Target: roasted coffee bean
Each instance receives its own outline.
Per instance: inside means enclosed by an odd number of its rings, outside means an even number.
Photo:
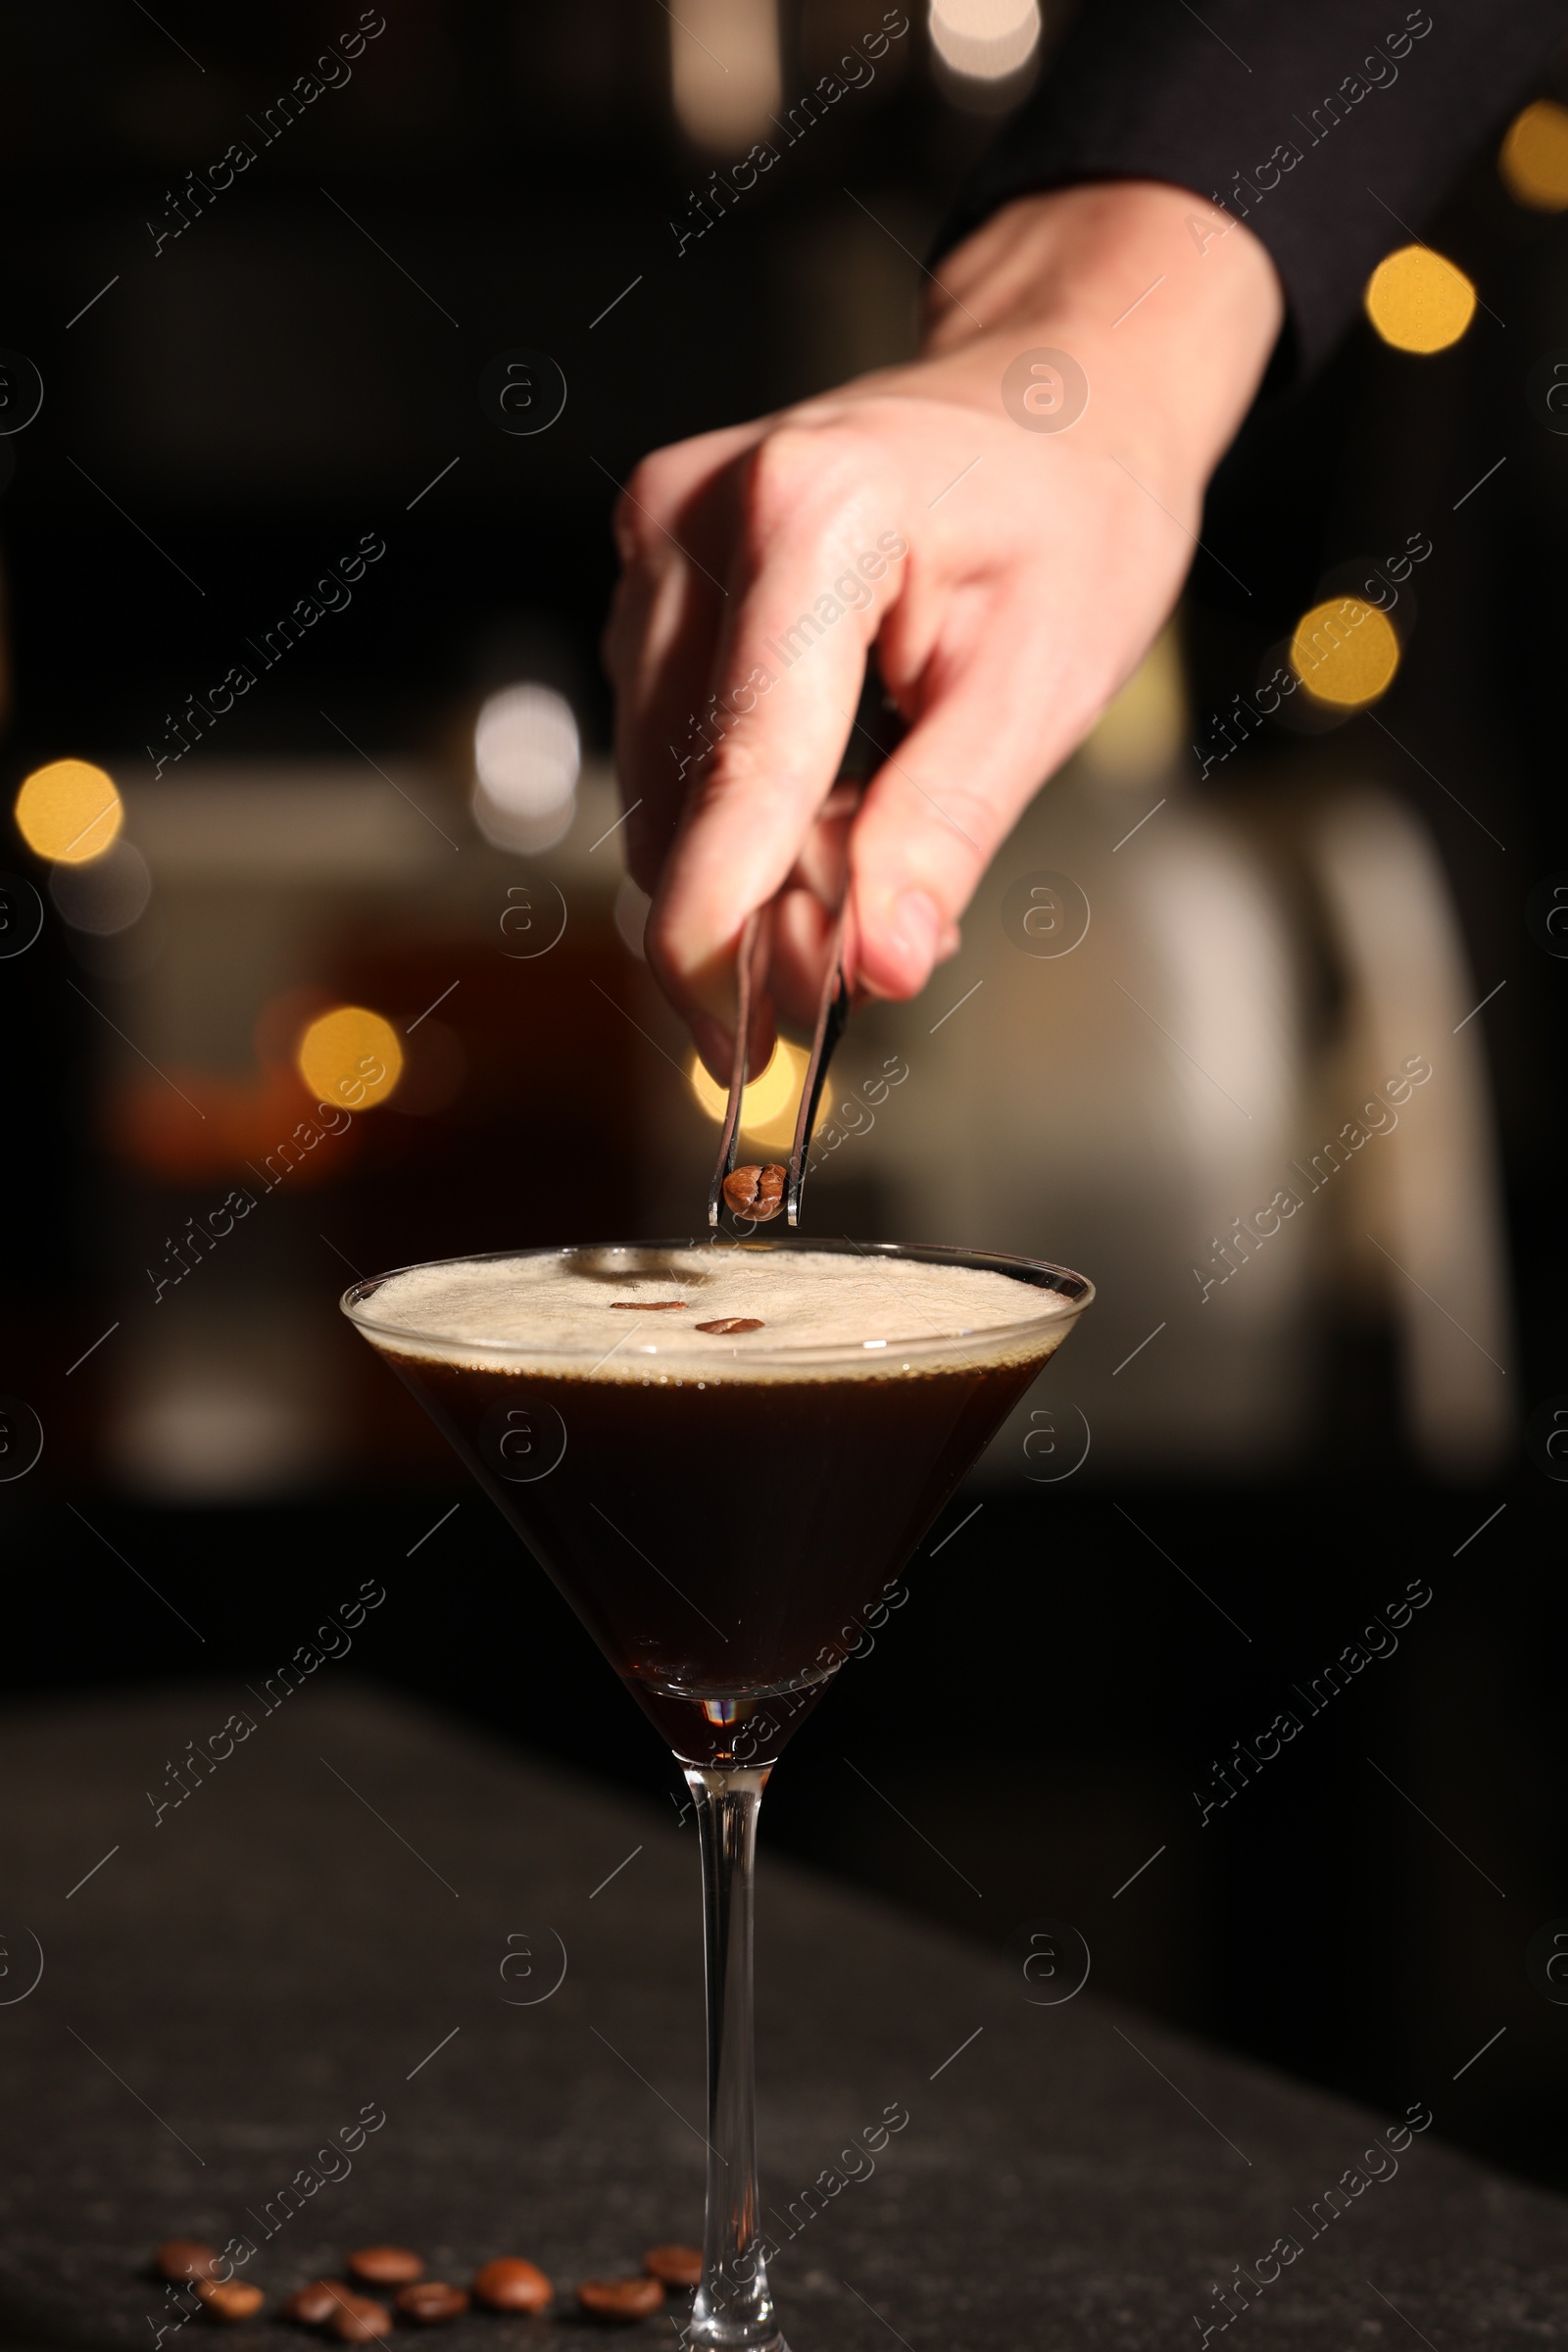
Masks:
[[[444,2282],[431,2279],[411,2283],[400,2288],[395,2299],[397,2311],[405,2317],[424,2325],[433,2325],[453,2319],[469,2309],[469,2296],[466,2291]]]
[[[658,2278],[645,2275],[622,2279],[583,2281],[576,2290],[580,2308],[596,2320],[630,2323],[652,2315],[662,2308],[665,2300],[664,2286]]]
[[[309,2283],[297,2290],[283,2303],[281,2315],[284,2319],[309,2327],[321,2327],[328,2323],[342,2303],[352,2298],[352,2290],[344,2280],[323,2278]]]
[[[211,2317],[222,2323],[233,2324],[253,2317],[260,2309],[264,2300],[262,2288],[253,2284],[237,2281],[220,2282],[201,2278],[195,2283],[195,2289]]]
[[[688,1302],[680,1300],[646,1301],[632,1300],[612,1302],[612,1311],[661,1311],[683,1310]]]
[[[699,1332],[719,1336],[732,1336],[763,1328],[761,1319],[743,1317],[725,1317],[698,1324],[696,1328]]]
[[[418,2279],[424,2269],[423,2261],[417,2254],[407,2248],[379,2245],[361,2249],[348,2256],[348,2269],[355,2279],[373,2285],[395,2285]]]
[[[783,1191],[787,1170],[781,1163],[770,1163],[763,1165],[752,1164],[738,1167],[725,1179],[723,1187],[724,1198],[735,1216],[757,1222],[768,1221],[779,1213],[783,1205]]]
[[[700,2284],[703,2269],[703,2255],[699,2248],[681,2244],[664,2244],[650,2249],[644,2256],[644,2270],[667,2287],[692,2288]]]
[[[329,2324],[330,2329],[339,2339],[350,2342],[369,2342],[388,2336],[392,2330],[392,2317],[383,2305],[368,2297],[351,2294],[337,2307]]]
[[[175,2239],[160,2244],[155,2253],[155,2265],[160,2276],[172,2283],[209,2278],[212,2264],[216,2259],[216,2250],[206,2242],[184,2239]]]
[[[483,2266],[474,2278],[472,2290],[475,2301],[492,2310],[514,2312],[536,2312],[544,2309],[554,2294],[552,2282],[534,2264],[518,2258],[498,2258]]]

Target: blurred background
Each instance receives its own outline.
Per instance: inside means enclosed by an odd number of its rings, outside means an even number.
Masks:
[[[0,1419],[11,1704],[73,1688],[271,1669],[362,1575],[388,1587],[354,1665],[664,1803],[674,1772],[553,1592],[335,1309],[354,1273],[462,1250],[694,1230],[719,1112],[640,958],[644,902],[622,868],[598,637],[612,577],[609,504],[640,454],[910,353],[924,252],[961,176],[1060,37],[1034,0],[687,0],[680,17],[638,0],[237,6],[218,17],[170,4],[9,13],[0,33],[0,171],[12,221],[0,311],[0,549],[7,602],[0,960],[8,1212]],[[1531,1984],[1525,1943],[1568,1906],[1559,1771],[1567,1297],[1561,1210],[1568,859],[1561,814],[1568,566],[1568,74],[1494,125],[1315,384],[1254,415],[1218,479],[1179,617],[999,858],[927,998],[858,1015],[840,1054],[809,1210],[821,1231],[1038,1252],[1092,1273],[1101,1302],[910,1568],[910,1602],[802,1734],[770,1794],[765,1837],[999,1947],[1020,1920],[1070,1919],[1089,1939],[1098,1983],[1194,2030],[1381,2104],[1428,2097],[1444,2132],[1526,2175],[1563,2182],[1568,2017]],[[1433,1594],[1384,1656],[1309,1716],[1306,1690],[1414,1580]],[[755,1143],[779,1148],[802,1056],[786,1044],[748,1106]],[[1305,1726],[1277,1761],[1244,1760],[1283,1708]],[[348,1075],[354,1112],[327,1132],[311,1106]]]

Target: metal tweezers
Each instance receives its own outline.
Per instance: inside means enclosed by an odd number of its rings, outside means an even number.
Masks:
[[[844,966],[846,909],[842,907],[836,921],[788,1167],[784,1200],[788,1227],[799,1228],[808,1152],[819,1102],[832,1055],[849,1019],[850,992]],[[743,1093],[748,1080],[748,1042],[762,908],[752,911],[743,930],[737,961],[738,994],[735,1045],[726,1113],[709,1198],[709,1224],[716,1229],[724,1204],[723,1185],[735,1166]]]
[[[848,1023],[850,991],[844,966],[848,898],[837,915],[788,1169],[784,1202],[789,1228],[799,1228],[810,1142],[831,1058]],[[724,1206],[723,1184],[734,1168],[747,1068],[748,1036],[764,908],[754,909],[743,928],[738,957],[738,998],[735,1047],[727,1107],[717,1161],[709,1197],[709,1224],[716,1228]],[[893,756],[906,729],[896,706],[886,694],[874,653],[867,660],[858,710],[835,787],[853,785],[862,788],[879,763]]]

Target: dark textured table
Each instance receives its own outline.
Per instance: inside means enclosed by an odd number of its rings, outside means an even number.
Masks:
[[[702,2059],[697,1857],[691,1824],[610,1797],[353,1684],[334,1666],[269,1715],[237,1685],[21,1712],[0,1733],[5,1846],[0,2048],[5,2083],[0,2341],[11,2347],[151,2345],[173,2311],[145,2266],[164,2235],[252,2239],[267,2307],[366,2241],[409,2242],[460,2281],[490,2254],[526,2254],[557,2279],[564,2317],[540,2323],[470,2316],[436,2339],[452,2347],[583,2344],[571,2282],[634,2269],[649,2243],[700,2234]],[[760,1892],[760,2089],[763,2196],[783,2244],[775,2278],[793,2351],[1024,2352],[1191,2344],[1225,2314],[1210,2289],[1243,2271],[1234,2342],[1330,2352],[1390,2344],[1538,2346],[1568,2334],[1568,2239],[1560,2207],[1443,2146],[1443,2084],[1412,2083],[1410,2101],[1437,2121],[1399,2152],[1367,2157],[1396,2124],[1216,2055],[1084,1994],[1058,2006],[1030,2006],[1021,1972],[763,1854]],[[177,1807],[168,1767],[244,1707],[257,1727]],[[267,2317],[232,2332],[237,2348],[303,2340]],[[674,2340],[668,2315],[634,2330],[631,2341]],[[823,2173],[848,2184],[808,2199]]]

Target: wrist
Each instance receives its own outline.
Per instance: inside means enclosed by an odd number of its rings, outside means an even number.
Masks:
[[[1001,380],[1010,361],[1029,349],[1049,348],[1070,353],[1089,380],[1085,438],[1107,448],[1152,443],[1188,477],[1203,483],[1233,437],[1254,396],[1284,318],[1283,295],[1271,259],[1254,234],[1202,198],[1164,183],[1126,181],[1074,187],[1012,201],[945,257],[929,292],[920,360],[936,395],[996,411],[1002,408]]]

